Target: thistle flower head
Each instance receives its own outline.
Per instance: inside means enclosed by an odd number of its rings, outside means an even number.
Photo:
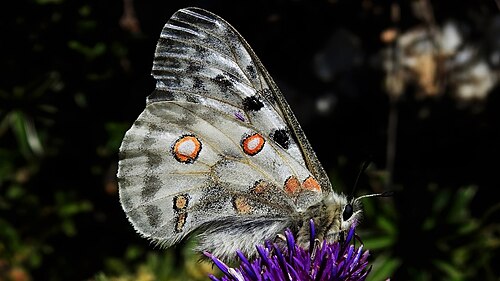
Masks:
[[[272,280],[281,281],[289,280],[312,281],[327,280],[332,281],[349,280],[353,281],[364,280],[371,269],[368,265],[369,250],[363,251],[363,244],[357,248],[350,243],[355,233],[355,224],[352,225],[345,240],[341,242],[329,243],[325,241],[316,246],[314,224],[311,219],[310,224],[311,233],[309,249],[304,249],[295,243],[295,239],[291,231],[285,230],[286,244],[285,248],[275,243],[268,242],[263,245],[256,245],[259,256],[250,262],[241,251],[237,251],[237,255],[241,262],[239,268],[231,268],[216,257],[206,252],[205,253],[224,274],[221,278],[210,275],[212,281],[243,281]]]

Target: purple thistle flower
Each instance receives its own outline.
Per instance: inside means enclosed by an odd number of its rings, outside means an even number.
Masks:
[[[285,230],[286,248],[281,247],[277,244],[268,242],[263,245],[256,245],[259,257],[250,262],[240,250],[236,253],[241,262],[239,268],[231,268],[210,253],[204,252],[224,274],[220,279],[212,275],[208,276],[214,281],[259,281],[263,280],[280,281],[296,280],[301,281],[318,281],[322,280],[335,281],[345,280],[356,281],[365,280],[371,269],[368,265],[369,250],[363,250],[363,244],[356,249],[354,245],[350,244],[355,232],[355,224],[352,225],[345,241],[329,243],[325,241],[320,247],[316,247],[314,223],[310,220],[311,233],[309,249],[305,249],[295,244],[295,239],[290,230]]]

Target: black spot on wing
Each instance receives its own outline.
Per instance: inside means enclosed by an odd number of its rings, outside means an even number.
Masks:
[[[198,77],[194,77],[193,80],[193,88],[198,89],[204,89],[204,82]]]
[[[282,147],[285,149],[288,149],[290,144],[290,138],[288,134],[286,129],[277,129],[271,134],[271,138]]]
[[[220,74],[213,78],[211,79],[220,89],[223,92],[227,92],[230,87],[232,86],[232,82],[224,76]]]
[[[248,65],[246,68],[246,69],[248,73],[252,79],[256,79],[257,78],[257,74],[255,69],[253,65]]]
[[[261,109],[264,105],[262,101],[255,95],[254,96],[246,97],[243,101],[243,105],[245,110],[248,111],[257,111]]]

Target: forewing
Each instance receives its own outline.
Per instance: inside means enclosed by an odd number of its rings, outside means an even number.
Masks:
[[[289,106],[274,81],[244,38],[226,21],[210,12],[197,8],[189,8],[181,10],[174,14],[162,31],[156,51],[152,74],[158,80],[157,89],[163,89],[168,92],[177,91],[187,93],[191,97],[198,95],[224,101],[228,107],[223,109],[229,113],[241,117],[268,135],[298,161],[306,166],[320,183],[325,192],[331,192],[331,185],[329,180]],[[152,94],[148,100],[153,101],[166,99],[164,94],[160,91]]]

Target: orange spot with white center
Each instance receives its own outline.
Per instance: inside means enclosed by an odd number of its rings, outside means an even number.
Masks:
[[[242,147],[245,153],[252,156],[255,155],[261,151],[264,145],[265,141],[265,140],[260,134],[256,133],[255,134],[245,137],[242,142]]]
[[[172,148],[172,152],[177,161],[184,163],[193,163],[198,156],[202,148],[201,143],[195,136],[191,135],[186,135],[178,139],[174,144]]]
[[[285,182],[284,187],[285,192],[288,194],[292,195],[300,191],[301,185],[298,179],[294,176],[290,176]]]
[[[319,183],[311,176],[310,176],[303,182],[302,187],[305,189],[318,192],[321,192],[321,187]]]

